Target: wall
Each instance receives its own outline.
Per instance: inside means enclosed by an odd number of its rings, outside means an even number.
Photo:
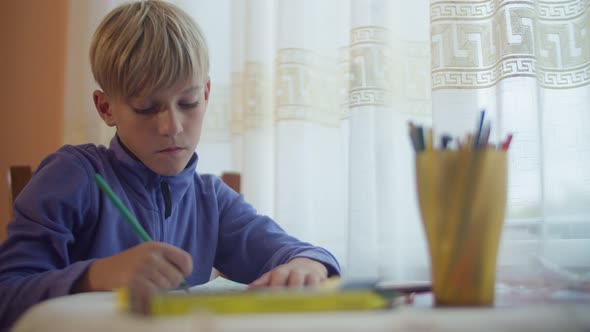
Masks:
[[[6,176],[9,165],[26,164],[36,167],[44,156],[54,151],[62,145],[63,129],[64,87],[68,4],[68,0],[27,0],[23,1],[0,1],[0,43],[2,51],[0,53],[0,229],[0,242],[5,238],[5,225],[9,218],[8,185]]]

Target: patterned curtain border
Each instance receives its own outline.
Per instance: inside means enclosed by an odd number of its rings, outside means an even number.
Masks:
[[[432,89],[475,89],[489,87],[504,79],[512,77],[529,77],[536,78],[540,86],[552,89],[565,89],[574,88],[590,84],[590,0],[544,1],[435,1],[431,2]]]

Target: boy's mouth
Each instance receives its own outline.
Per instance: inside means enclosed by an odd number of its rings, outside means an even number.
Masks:
[[[169,154],[176,154],[181,152],[182,151],[186,149],[182,147],[178,147],[174,146],[176,147],[170,147],[157,151],[158,153]]]

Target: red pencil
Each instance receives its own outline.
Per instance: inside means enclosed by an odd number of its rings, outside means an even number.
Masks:
[[[513,134],[509,134],[506,140],[502,145],[502,150],[507,151],[509,147],[513,136]]]

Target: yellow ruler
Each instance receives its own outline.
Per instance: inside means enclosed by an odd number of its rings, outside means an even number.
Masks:
[[[206,311],[221,314],[269,313],[329,311],[366,310],[382,309],[390,307],[391,302],[389,298],[378,294],[370,290],[355,290],[315,291],[306,290],[302,291],[285,290],[281,291],[265,291],[253,291],[226,293],[196,293],[191,294],[175,293],[156,293],[151,296],[149,306],[149,314],[156,316],[182,315],[198,311]],[[119,303],[119,309],[133,308],[129,305],[130,297],[124,294],[125,290],[119,290],[119,301],[127,302],[127,305]]]

